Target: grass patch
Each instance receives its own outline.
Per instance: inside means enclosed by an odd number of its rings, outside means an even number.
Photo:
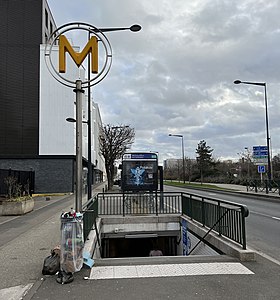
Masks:
[[[219,190],[230,190],[228,189],[217,186],[213,184],[190,183],[186,182],[187,183],[172,181],[164,181],[164,185],[175,186],[175,187],[190,188],[198,188],[196,189],[203,188]]]

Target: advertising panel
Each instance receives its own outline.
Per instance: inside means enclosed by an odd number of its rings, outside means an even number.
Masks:
[[[158,163],[157,154],[153,153],[127,153],[123,155],[122,164],[122,191],[156,191],[158,187]]]

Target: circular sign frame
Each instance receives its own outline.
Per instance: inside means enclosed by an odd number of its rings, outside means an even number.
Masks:
[[[74,30],[79,30],[86,31],[95,36],[98,42],[101,42],[104,48],[105,54],[104,62],[102,67],[100,71],[94,76],[86,80],[82,81],[82,87],[94,86],[104,79],[109,72],[112,64],[112,49],[110,43],[108,39],[101,30],[92,25],[86,23],[78,22],[74,22],[72,23],[68,23],[61,26],[54,31],[48,39],[46,44],[44,53],[45,61],[47,67],[52,76],[59,82],[64,85],[72,88],[76,88],[76,81],[71,80],[61,75],[56,69],[52,60],[52,56],[53,47],[56,43],[59,37],[67,32]]]

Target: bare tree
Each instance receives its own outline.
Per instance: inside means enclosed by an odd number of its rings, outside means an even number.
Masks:
[[[100,131],[99,139],[100,147],[100,152],[103,156],[105,160],[105,165],[108,181],[108,188],[110,189],[112,188],[115,174],[114,164],[116,160],[121,158],[124,153],[130,148],[134,141],[135,133],[134,129],[128,126],[122,125],[118,126],[114,126],[107,124],[102,127]]]

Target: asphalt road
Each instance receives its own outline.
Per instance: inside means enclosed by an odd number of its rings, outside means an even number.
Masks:
[[[205,191],[190,189],[183,189],[187,192],[212,198],[215,198],[227,201],[243,204],[247,206],[249,210],[249,215],[246,219],[247,246],[254,249],[259,253],[268,258],[276,260],[280,263],[280,200],[271,199],[267,197],[263,198],[256,195],[250,195],[242,196],[242,194],[232,194],[219,193],[219,191]],[[182,191],[182,188],[178,188],[165,186],[165,191]]]

